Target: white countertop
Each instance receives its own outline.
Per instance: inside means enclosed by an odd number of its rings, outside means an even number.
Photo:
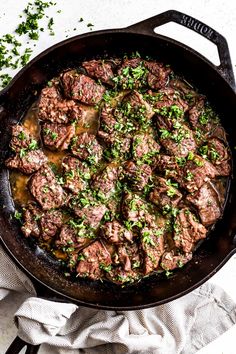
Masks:
[[[54,28],[55,36],[49,36],[47,31],[40,37],[39,41],[35,42],[36,46],[28,45],[34,49],[33,56],[34,56],[55,43],[72,36],[89,31],[88,22],[94,25],[93,30],[124,27],[148,18],[164,11],[171,9],[179,10],[200,20],[219,32],[227,39],[231,54],[232,63],[236,74],[236,43],[235,39],[236,27],[236,4],[235,0],[226,1],[214,0],[182,0],[180,1],[168,0],[70,0],[57,0],[57,5],[48,11],[49,17],[53,16],[55,24]],[[215,46],[197,34],[178,25],[172,23],[158,29],[157,33],[161,33],[185,43],[200,52],[215,63],[217,63],[217,51]],[[3,300],[0,304],[0,353],[3,353],[14,337],[16,333],[16,329],[13,323],[13,315],[19,304],[21,299],[17,296],[13,296],[11,302]],[[6,33],[13,33],[15,27],[20,21],[19,15],[27,4],[26,0],[8,0],[1,1],[0,14],[0,36]],[[219,285],[227,291],[236,302],[236,256],[233,256],[225,265],[211,280]],[[198,352],[198,354],[235,354],[236,325],[224,334]],[[85,20],[80,23],[79,20],[81,17]],[[57,13],[56,10],[61,10],[61,13]]]

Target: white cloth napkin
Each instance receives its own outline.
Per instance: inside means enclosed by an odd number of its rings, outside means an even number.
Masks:
[[[59,303],[37,298],[33,285],[30,281],[14,264],[0,247],[0,300],[17,292],[25,294],[15,314],[15,322],[18,328],[18,335],[28,343],[37,344],[42,344],[39,351],[49,354],[72,354],[76,353],[97,354],[123,354],[127,353],[138,354],[142,353],[149,354],[192,354],[220,335],[236,323],[236,306],[232,299],[220,288],[208,282],[189,294],[167,304],[145,310],[129,311],[107,311],[91,309],[67,303]]]

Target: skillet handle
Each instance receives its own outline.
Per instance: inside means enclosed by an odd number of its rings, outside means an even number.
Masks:
[[[229,50],[228,45],[226,40],[223,36],[213,29],[207,25],[196,19],[190,16],[175,10],[170,10],[160,14],[138,23],[130,26],[125,29],[131,32],[136,31],[145,34],[155,34],[154,29],[157,27],[170,22],[175,22],[196,32],[215,44],[217,47],[220,60],[220,66],[215,66],[216,68],[234,90],[235,90],[235,82],[233,70]]]
[[[27,343],[17,336],[11,344],[10,346],[5,353],[6,354],[18,354],[20,353],[22,349],[26,347],[26,351],[25,354],[37,354],[39,349],[40,345],[34,345]]]

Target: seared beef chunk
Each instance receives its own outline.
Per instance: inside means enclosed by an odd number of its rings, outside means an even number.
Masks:
[[[23,150],[24,151],[30,150],[30,146],[35,148],[38,144],[34,137],[31,135],[30,131],[21,125],[15,125],[13,126],[12,127],[12,137],[10,143],[10,147],[14,152],[19,153]]]
[[[64,150],[68,149],[69,146],[72,138],[74,137],[75,133],[75,126],[73,125],[68,125],[53,123],[45,123],[42,127],[42,138],[43,136],[44,145],[48,148],[54,150]]]
[[[41,234],[42,238],[45,240],[49,240],[56,235],[56,234],[62,226],[63,224],[63,216],[61,212],[57,210],[51,210],[44,213],[43,213],[40,219],[40,224],[42,233]]]
[[[188,192],[193,192],[197,190],[206,182],[210,179],[214,178],[217,174],[215,167],[209,162],[205,160],[201,157],[197,155],[191,154],[186,158],[180,158],[171,156],[161,155],[158,160],[157,165],[158,170],[164,173],[166,178],[172,178],[178,182],[181,187],[185,188]]]
[[[38,149],[37,150],[27,151],[25,151],[21,157],[21,153],[15,156],[8,159],[7,159],[5,163],[8,168],[17,169],[23,173],[26,174],[30,174],[38,170],[47,162],[47,158],[44,154],[42,150]]]
[[[113,70],[116,68],[120,61],[118,60],[89,60],[91,61],[86,61],[82,63],[82,66],[86,69],[87,73],[87,74],[93,78],[101,80],[102,82],[113,86],[114,85],[114,81],[112,79],[114,76]]]
[[[96,241],[82,250],[80,255],[80,259],[76,269],[77,274],[82,277],[87,277],[94,280],[99,279],[103,276],[105,270],[110,268],[112,262],[110,254],[101,242]]]
[[[109,133],[113,132],[116,128],[117,121],[114,116],[114,108],[113,108],[108,104],[104,104],[100,114],[100,130],[105,133]]]
[[[63,99],[58,90],[57,86],[50,86],[52,87],[47,87],[42,90],[38,105],[38,110],[39,108],[38,115],[39,119],[43,121],[49,121],[53,123],[62,123],[66,124],[71,120],[76,120],[80,119],[83,115],[83,111],[82,107],[78,105],[75,101],[71,100],[67,100]]]
[[[87,185],[87,183],[86,183],[90,178],[90,170],[85,162],[83,162],[76,158],[71,156],[67,156],[63,159],[62,164],[64,181],[63,187],[70,190],[72,193],[76,194],[82,190],[86,189]]]
[[[83,103],[90,105],[95,105],[100,102],[105,91],[105,89],[102,85],[98,85],[94,80],[87,76],[82,74],[77,73],[74,69],[61,74],[61,79],[65,95],[69,98],[80,101]]]
[[[100,231],[101,235],[107,242],[117,244],[121,244],[125,241],[132,241],[133,236],[132,232],[123,227],[118,221],[115,220],[111,222],[106,222],[105,224],[101,226]]]
[[[191,107],[201,96],[195,91],[194,91],[192,86],[184,80],[184,81],[178,78],[174,78],[169,81],[169,86],[180,93],[183,98],[187,101],[190,106]]]
[[[184,112],[185,113],[188,109],[188,103],[184,101],[181,97],[179,92],[171,88],[166,88],[158,91],[158,93],[153,95],[154,102],[154,104],[155,112],[160,116],[165,118],[166,122],[168,122],[168,127],[171,128],[176,121],[177,120],[183,119]]]
[[[141,233],[141,249],[143,250],[144,256],[143,261],[143,265],[144,275],[148,274],[154,270],[158,267],[160,258],[164,251],[164,236],[163,238],[164,231],[162,227],[158,227],[158,225],[154,225],[154,227],[145,227],[141,230],[140,235]]]
[[[132,146],[132,155],[133,159],[139,162],[143,162],[151,165],[154,163],[156,155],[159,153],[160,149],[160,145],[156,142],[151,135],[147,134],[137,134],[133,137]]]
[[[95,135],[85,132],[75,137],[74,141],[73,141],[71,149],[73,154],[81,159],[89,162],[92,164],[96,164],[101,159],[102,155],[102,151],[103,151],[101,146],[96,139]]]
[[[123,166],[124,168],[124,172],[123,172],[125,176],[129,182],[133,190],[138,191],[140,191],[144,189],[144,188],[148,183],[149,179],[150,179],[152,174],[152,170],[150,166],[146,164],[136,164],[132,161],[126,161]]]
[[[122,214],[125,219],[125,226],[129,229],[131,229],[136,226],[141,229],[143,224],[149,224],[153,222],[152,214],[151,216],[149,213],[147,204],[139,195],[130,193],[126,193],[123,198],[121,208]]]
[[[173,270],[176,268],[181,268],[181,267],[192,259],[192,253],[189,253],[183,254],[178,251],[176,251],[172,250],[164,253],[161,259],[161,263],[160,264],[163,269],[167,271],[169,270]]]
[[[28,130],[22,126],[16,125],[12,127],[12,138],[10,144],[11,149],[17,154],[13,157],[8,158],[5,162],[5,164],[8,168],[17,169],[23,173],[30,174],[38,170],[41,166],[47,162],[47,158],[41,149],[39,149],[38,143],[34,136],[33,137]]]
[[[107,133],[100,131],[98,132],[98,136],[103,142],[103,143],[107,145],[107,147],[104,151],[104,155],[107,160],[113,160],[111,159],[119,160],[123,160],[127,158],[129,156],[131,141],[132,140],[130,135],[126,136],[116,132],[112,133]]]
[[[165,179],[161,177],[156,177],[154,181],[154,187],[149,196],[150,201],[162,209],[165,209],[165,207],[176,207],[179,203],[182,197],[181,193],[176,187],[177,184]]]
[[[201,221],[203,225],[208,226],[215,223],[219,218],[221,214],[221,208],[218,193],[214,187],[209,183],[205,183],[198,191],[192,194],[189,194],[186,199],[190,202],[197,208]]]
[[[30,202],[27,206],[27,210],[26,207],[23,214],[23,225],[21,228],[22,231],[26,238],[27,237],[31,236],[35,237],[39,237],[41,232],[40,227],[38,221],[41,217],[42,213],[42,210],[34,204]]]
[[[186,253],[190,253],[193,249],[197,241],[206,237],[207,229],[199,222],[198,222],[196,218],[189,209],[185,208],[180,210],[180,211],[176,218],[174,225],[174,235],[173,239],[176,247],[180,249]]]
[[[222,141],[216,138],[210,138],[207,142],[199,148],[199,151],[203,158],[208,158],[215,167],[219,176],[226,176],[230,175],[231,169],[230,156],[228,148],[226,147]]]
[[[196,143],[192,132],[186,125],[182,124],[177,126],[170,131],[169,131],[165,129],[160,129],[160,140],[161,144],[165,147],[166,151],[171,155],[182,157],[186,157],[190,151],[195,151],[196,149]]]
[[[144,61],[140,58],[136,58],[132,59],[125,59],[123,62],[121,67],[118,72],[119,76],[113,80],[118,84],[124,89],[129,89],[138,88],[144,86],[148,86],[154,89],[158,89],[163,87],[167,84],[169,73],[170,75],[171,69],[166,67],[161,63],[154,61]]]
[[[39,237],[46,241],[54,237],[61,227],[63,223],[63,217],[61,212],[57,210],[52,210],[44,212],[38,207],[33,203],[27,205],[23,215],[23,225],[21,229],[23,233],[26,237],[33,236],[38,238]]]
[[[106,211],[108,210],[106,206],[95,201],[89,205],[85,205],[84,207],[76,207],[75,206],[74,211],[77,216],[82,219],[85,225],[89,225],[92,228],[96,229],[99,225]]]
[[[151,106],[148,102],[144,100],[143,95],[138,92],[138,91],[134,90],[129,95],[125,96],[124,100],[122,102],[122,111],[125,116],[134,120],[134,122],[138,122],[141,127],[146,122],[150,122],[150,120],[153,116],[155,114]]]
[[[43,210],[49,210],[53,208],[57,208],[64,204],[64,192],[61,186],[57,181],[55,176],[51,169],[45,164],[39,171],[32,175],[29,181],[29,188],[32,194],[41,206]]]
[[[63,225],[63,226],[59,235],[55,243],[59,248],[63,249],[66,253],[70,254],[72,249],[73,249],[73,253],[78,253],[79,250],[86,245],[90,243],[91,243],[91,238],[88,236],[90,235],[87,229],[81,224],[75,222],[67,224]]]
[[[166,86],[168,79],[168,77],[172,70],[161,63],[154,61],[145,61],[144,65],[148,70],[149,71],[147,75],[147,82],[150,87],[151,88],[156,90],[162,88]]]
[[[116,184],[118,180],[120,169],[118,166],[112,165],[107,165],[104,169],[93,178],[92,184],[91,186],[93,190],[95,190],[98,195],[103,198],[108,198],[113,194],[115,190]]]

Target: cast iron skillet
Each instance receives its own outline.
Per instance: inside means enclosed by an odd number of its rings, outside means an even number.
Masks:
[[[148,278],[137,284],[122,288],[114,284],[88,281],[83,279],[71,280],[65,278],[58,268],[57,264],[32,243],[22,237],[19,231],[19,227],[15,220],[11,217],[14,212],[14,203],[12,199],[8,172],[4,167],[4,160],[9,155],[10,127],[21,119],[40,91],[47,82],[65,68],[72,67],[82,60],[107,55],[114,55],[121,56],[125,53],[139,51],[141,55],[151,55],[166,63],[170,63],[175,72],[182,74],[205,94],[220,115],[222,123],[228,134],[229,143],[235,160],[234,146],[236,141],[236,133],[232,127],[232,120],[236,110],[235,82],[227,42],[221,35],[208,26],[193,18],[177,11],[171,10],[126,28],[93,32],[68,39],[50,48],[39,55],[17,74],[9,86],[2,91],[0,97],[0,156],[1,160],[0,181],[0,231],[2,244],[7,252],[14,260],[31,278],[34,282],[38,295],[53,298],[59,295],[59,301],[65,300],[98,309],[117,310],[133,310],[162,304],[175,299],[193,290],[216,273],[233,254],[236,250],[236,197],[235,188],[236,182],[233,176],[228,188],[228,198],[222,219],[218,221],[209,238],[203,242],[194,255],[192,260],[184,267],[175,271],[174,276],[169,279],[164,278],[160,279],[155,276]],[[212,42],[217,46],[221,65],[216,66],[192,49],[172,39],[159,35],[154,32],[155,27],[173,21],[197,32]]]

